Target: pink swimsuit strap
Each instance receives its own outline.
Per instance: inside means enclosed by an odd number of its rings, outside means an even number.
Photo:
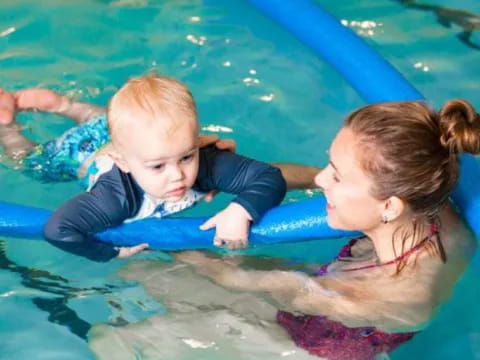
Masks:
[[[439,235],[439,227],[435,224],[431,224],[430,229],[430,233],[416,245],[398,257],[394,259],[384,263],[367,265],[355,268],[341,270],[342,272],[346,272],[355,271],[373,268],[395,264],[406,258],[419,250],[423,247],[425,243],[433,237]],[[365,237],[360,237],[352,239],[341,249],[339,253],[335,259],[337,261],[343,261],[340,259],[351,257],[351,251],[352,247],[356,244],[356,242]],[[318,276],[322,276],[328,273],[328,268],[329,264],[324,264],[316,271],[314,275]]]

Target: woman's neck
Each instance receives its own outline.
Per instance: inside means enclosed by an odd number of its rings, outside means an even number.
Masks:
[[[381,224],[373,229],[364,232],[372,241],[375,249],[375,251],[380,263],[385,263],[392,261],[406,253],[419,243],[421,240],[430,235],[430,228],[425,221],[423,226],[418,226],[416,230],[418,234],[414,234],[414,224],[411,217],[403,219],[398,219],[393,222],[385,224]]]

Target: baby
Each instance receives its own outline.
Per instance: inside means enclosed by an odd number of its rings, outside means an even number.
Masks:
[[[112,97],[107,109],[107,122],[101,114],[103,109],[86,104],[71,102],[64,98],[56,99],[56,112],[75,118],[80,122],[86,118],[92,119],[42,147],[28,147],[28,140],[17,134],[18,140],[4,128],[13,127],[7,106],[1,104],[0,108],[7,111],[7,116],[0,116],[0,123],[11,124],[2,128],[1,141],[11,156],[23,156],[28,150],[35,149],[23,159],[25,169],[35,169],[31,173],[42,174],[48,170],[49,174],[70,174],[67,168],[78,168],[78,164],[88,162],[94,152],[111,138],[111,144],[100,151],[87,168],[88,191],[73,198],[56,210],[46,225],[44,233],[47,240],[59,248],[95,261],[106,261],[116,257],[128,257],[146,248],[147,244],[121,248],[95,240],[95,234],[122,223],[141,219],[149,216],[162,217],[181,211],[195,204],[208,192],[214,190],[223,191],[237,195],[228,206],[201,226],[202,230],[216,228],[214,242],[217,246],[225,244],[230,248],[239,248],[247,245],[250,222],[256,222],[267,210],[281,203],[286,191],[286,183],[278,168],[211,146],[199,149],[199,126],[193,97],[184,85],[171,78],[155,75],[148,75],[131,79]],[[59,161],[50,155],[52,151],[56,154],[63,153]],[[17,105],[22,102],[21,93],[17,94]]]

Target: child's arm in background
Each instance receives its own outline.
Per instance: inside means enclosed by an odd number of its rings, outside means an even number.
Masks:
[[[133,217],[142,202],[137,200],[143,196],[136,194],[135,186],[126,186],[130,180],[116,168],[109,172],[101,176],[90,192],[83,193],[73,198],[56,210],[46,224],[44,231],[45,238],[52,244],[68,252],[85,257],[91,260],[103,262],[116,257],[127,257],[139,252],[146,248],[148,244],[142,244],[132,247],[123,247],[117,248],[113,244],[101,242],[95,238],[95,234],[122,223],[126,219]]]

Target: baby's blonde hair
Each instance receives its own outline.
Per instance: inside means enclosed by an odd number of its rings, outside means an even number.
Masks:
[[[196,107],[192,94],[186,86],[175,79],[155,74],[149,74],[143,76],[130,78],[114,95],[109,102],[107,109],[107,120],[111,138],[114,145],[123,143],[132,126],[146,126],[151,127],[154,122],[163,122],[166,134],[177,127],[181,121],[190,121],[198,128]]]

